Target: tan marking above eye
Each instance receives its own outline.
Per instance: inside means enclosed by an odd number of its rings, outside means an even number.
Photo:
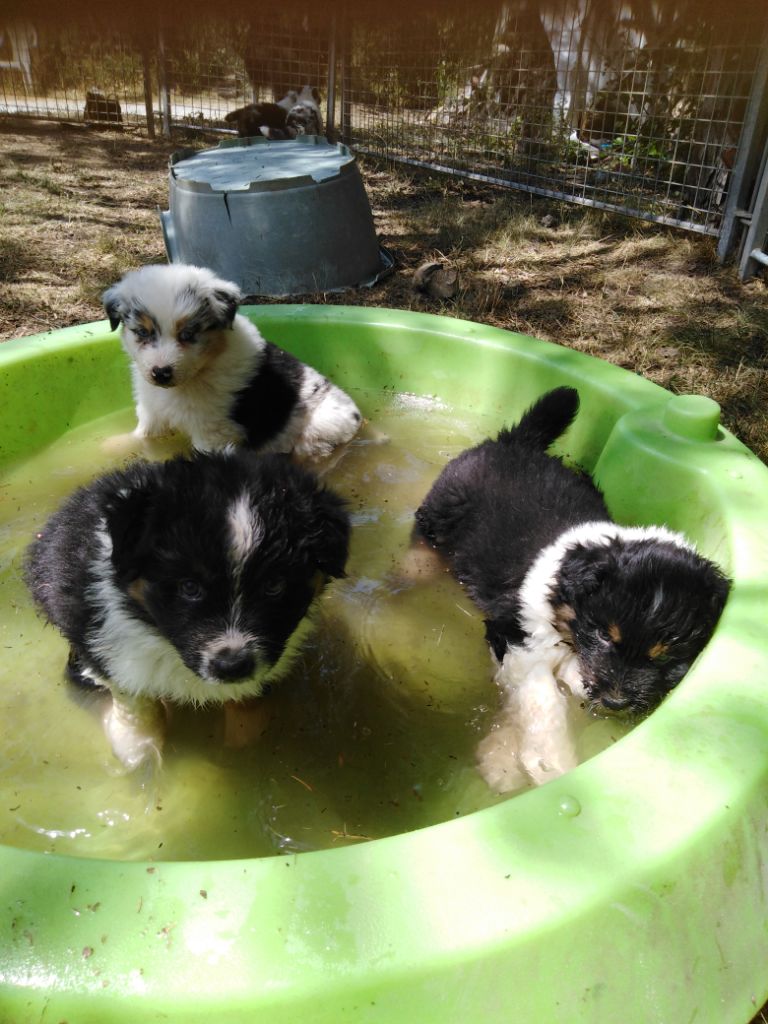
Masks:
[[[573,638],[570,625],[576,617],[576,613],[572,607],[566,604],[562,604],[554,608],[554,626],[557,631],[567,643],[571,643]]]
[[[555,608],[555,614],[558,620],[564,622],[572,622],[576,617],[575,610],[570,606],[566,604],[562,604]]]
[[[189,317],[182,317],[174,323],[174,337],[178,338],[181,333],[185,331],[190,331],[190,323],[191,321]],[[194,334],[194,329],[190,332]]]
[[[669,645],[659,641],[649,648],[648,653],[649,658],[653,660],[666,655],[669,649]]]
[[[128,585],[126,589],[128,596],[141,605],[145,605],[145,597],[146,581],[142,578],[137,578]]]
[[[617,644],[622,641],[622,636],[621,631],[619,625],[615,623],[611,623],[608,627],[608,634],[610,638],[613,642]]]
[[[138,324],[151,334],[155,333],[155,326],[154,322],[150,316],[146,314],[139,314],[138,319]]]

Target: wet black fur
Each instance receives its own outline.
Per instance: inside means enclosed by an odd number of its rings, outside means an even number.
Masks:
[[[82,681],[85,668],[107,675],[88,639],[104,622],[104,609],[90,587],[100,551],[97,529],[104,522],[113,545],[110,574],[128,613],[168,639],[189,669],[197,672],[201,644],[221,627],[222,612],[230,606],[234,582],[228,554],[230,542],[226,516],[231,503],[246,491],[265,528],[265,537],[242,568],[243,621],[263,639],[267,664],[275,664],[325,579],[343,576],[349,541],[349,518],[342,499],[320,485],[313,474],[291,463],[285,455],[258,455],[245,449],[175,458],[165,463],[134,462],[75,491],[50,518],[27,553],[26,581],[38,606],[70,643],[69,677]],[[132,594],[130,587],[141,580],[141,590]]]
[[[626,706],[636,712],[650,711],[683,677],[710,638],[724,606],[730,584],[716,566],[689,549],[661,541],[615,540],[606,545],[577,545],[567,554],[552,592],[552,606],[573,608],[574,614],[569,629],[587,679],[593,681],[587,692],[610,710],[623,710]],[[612,626],[618,630],[619,642],[611,636]]]
[[[574,389],[560,388],[541,399],[516,426],[466,451],[447,464],[416,513],[417,530],[450,561],[452,571],[486,616],[487,639],[500,660],[508,644],[520,644],[525,636],[520,624],[517,594],[527,572],[540,551],[577,523],[610,518],[601,494],[587,476],[565,467],[560,460],[545,451],[568,426],[578,410],[578,394]]]
[[[295,413],[300,400],[300,388],[304,373],[304,367],[296,358],[267,341],[264,352],[264,357],[255,376],[235,396],[230,416],[245,429],[247,443],[255,448],[263,445],[281,432]]]
[[[416,532],[441,552],[484,615],[487,639],[499,662],[507,650],[528,640],[520,615],[519,590],[539,553],[569,529],[584,523],[612,521],[601,493],[586,475],[569,467],[545,451],[571,423],[580,405],[576,389],[562,387],[543,395],[515,426],[463,453],[445,467],[416,513]],[[596,543],[575,546],[567,554],[546,598],[563,639],[577,651],[588,695],[616,711],[628,707],[639,712],[654,706],[680,679],[711,636],[725,602],[730,584],[716,566],[689,550],[655,540],[632,541],[616,540],[607,545]],[[622,639],[614,643],[608,630],[613,624],[614,634]]]

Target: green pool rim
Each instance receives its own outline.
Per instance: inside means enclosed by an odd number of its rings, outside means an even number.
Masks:
[[[768,853],[768,641],[766,637],[768,469],[699,405],[691,406],[625,370],[545,342],[453,318],[366,307],[280,305],[247,309],[266,336],[312,362],[354,393],[356,385],[431,395],[505,417],[505,394],[516,393],[516,408],[555,383],[573,383],[582,392],[583,410],[574,432],[581,459],[600,479],[645,480],[662,508],[684,480],[690,507],[669,509],[726,564],[734,579],[733,592],[714,639],[683,683],[654,715],[609,750],[538,790],[458,820],[356,846],[255,860],[144,863],[89,860],[0,847],[0,1020],[99,1021],[343,1022],[348,1021],[477,1022],[509,1020],[582,1022],[666,1020],[746,1024],[768,991],[768,929],[765,912]],[[0,344],[0,465],[43,446],[65,430],[130,403],[126,359],[105,321]]]

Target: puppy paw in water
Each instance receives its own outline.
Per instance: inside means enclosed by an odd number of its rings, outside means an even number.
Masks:
[[[128,771],[134,771],[148,762],[159,768],[162,762],[162,752],[165,730],[165,714],[162,704],[154,700],[122,694],[114,694],[111,706],[105,711],[103,722],[106,735],[117,758]]]
[[[224,746],[231,749],[241,749],[256,743],[261,738],[268,728],[271,718],[271,711],[266,701],[261,698],[255,701],[245,701],[241,702],[229,701],[224,706]]]
[[[490,733],[481,740],[476,751],[476,757],[478,769],[485,782],[495,792],[501,794],[516,792],[529,787],[530,779],[519,763],[519,747],[520,739],[519,732],[514,722],[496,722]]]
[[[166,459],[174,454],[185,452],[189,447],[188,442],[180,435],[176,434],[154,435],[147,435],[137,429],[131,432],[113,435],[104,439],[100,445],[101,450],[108,455],[125,458],[139,457],[154,460]]]
[[[130,432],[110,436],[104,439],[100,445],[101,450],[107,454],[111,455],[127,457],[128,456],[138,456],[141,452],[144,444],[143,439],[134,432]]]
[[[570,771],[578,763],[568,719],[568,697],[560,688],[554,674],[546,663],[529,651],[508,651],[495,678],[505,694],[505,705],[492,731],[478,746],[478,767],[489,786],[498,792],[509,792],[528,784],[541,785]]]
[[[399,582],[413,584],[432,580],[450,571],[445,561],[435,549],[429,545],[421,538],[417,536],[402,556],[396,568],[396,576]]]

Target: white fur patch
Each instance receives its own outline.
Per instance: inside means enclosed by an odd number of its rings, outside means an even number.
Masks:
[[[540,785],[576,767],[577,760],[568,720],[568,698],[560,688],[547,656],[520,648],[508,650],[496,675],[496,682],[506,693],[506,702],[501,715],[490,734],[478,745],[477,753],[480,770],[487,782],[498,792],[510,792],[529,783]]]
[[[253,506],[247,493],[243,493],[230,507],[228,514],[228,521],[230,529],[231,553],[234,566],[244,563],[264,539],[265,533],[264,523],[256,510]]]
[[[104,728],[114,754],[129,771],[133,771],[148,761],[153,761],[158,767],[161,763],[165,721],[162,705],[154,700],[113,692],[113,701],[104,716]]]
[[[216,677],[210,666],[213,659],[221,652],[227,650],[239,651],[248,650],[258,659],[259,653],[259,646],[256,639],[253,635],[242,631],[235,625],[231,625],[221,634],[205,646],[201,652],[201,674],[203,678],[219,685]]]
[[[151,436],[175,429],[189,437],[194,448],[203,451],[217,450],[234,443],[242,443],[246,437],[243,428],[230,417],[233,398],[257,372],[263,359],[266,344],[255,326],[238,314],[231,330],[225,332],[227,343],[214,359],[184,379],[183,383],[172,388],[158,388],[146,379],[134,353],[128,348],[133,360],[133,380],[138,422],[137,433],[141,436]],[[193,358],[187,353],[183,353],[183,358]]]

